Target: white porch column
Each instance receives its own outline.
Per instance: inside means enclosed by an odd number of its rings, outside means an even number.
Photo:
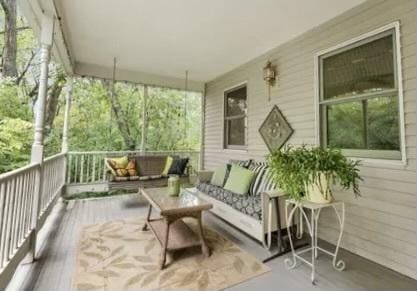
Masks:
[[[72,101],[73,83],[73,78],[69,77],[67,81],[67,89],[66,100],[64,116],[63,134],[62,143],[62,150],[63,154],[68,152],[69,144],[68,146],[69,140],[68,135],[69,129],[71,101]]]
[[[34,142],[32,146],[31,159],[32,162],[42,163],[43,159],[43,139],[45,112],[46,99],[48,87],[48,78],[51,49],[53,41],[54,23],[54,18],[50,16],[44,15],[42,22],[40,58],[40,73],[38,95],[35,117],[35,125]]]
[[[39,174],[36,180],[35,190],[33,204],[34,213],[32,218],[33,226],[32,224],[33,231],[31,235],[31,256],[33,261],[35,259],[37,234],[38,230],[38,219],[40,211],[42,187],[44,150],[44,128],[45,110],[48,85],[49,61],[50,63],[51,48],[53,43],[54,23],[54,16],[44,15],[42,20],[41,29],[41,33],[40,68],[40,73],[38,94],[37,105],[36,103],[34,141],[32,146],[31,157],[31,163],[39,163],[41,166]]]

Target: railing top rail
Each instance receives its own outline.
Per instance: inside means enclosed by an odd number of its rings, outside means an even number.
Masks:
[[[4,173],[0,175],[0,182],[1,182],[8,179],[13,177],[24,173],[34,169],[39,168],[40,170],[40,164],[38,163],[34,163],[27,165],[14,170],[9,172]]]
[[[162,153],[160,154],[167,153],[199,153],[199,151],[195,150],[176,150],[156,151],[141,151],[139,150],[135,151],[128,150],[124,151],[73,151],[67,152],[72,155],[92,154],[110,154],[127,153],[125,154],[133,153],[131,154],[140,153],[146,154],[149,153]]]
[[[53,155],[44,159],[44,162],[48,162],[62,157],[65,157],[66,153],[60,153]]]

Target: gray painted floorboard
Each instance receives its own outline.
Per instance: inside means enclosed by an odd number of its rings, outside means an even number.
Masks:
[[[144,217],[147,209],[146,203],[137,195],[124,195],[98,199],[72,201],[68,203],[58,202],[40,234],[38,249],[38,260],[34,263],[27,263],[20,266],[7,290],[38,290],[42,291],[55,290],[72,290],[71,281],[75,264],[76,248],[79,236],[79,232],[82,226],[122,218]],[[389,290],[416,290],[417,282],[412,279],[346,251],[341,250],[340,257],[345,260],[347,267],[345,271],[341,272],[335,271],[331,266],[331,260],[326,254],[319,257],[317,269],[317,286],[312,286],[310,282],[310,270],[307,266],[300,264],[293,270],[286,270],[284,260],[288,255],[276,259],[267,263],[273,271],[229,289],[231,290]],[[261,245],[233,227],[211,214],[205,214],[205,223],[225,236],[245,250],[251,253],[261,260],[270,255]]]

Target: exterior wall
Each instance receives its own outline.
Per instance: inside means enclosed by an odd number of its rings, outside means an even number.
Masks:
[[[360,170],[365,181],[361,188],[363,197],[355,200],[352,193],[336,193],[336,197],[346,202],[346,222],[342,246],[346,249],[411,277],[417,278],[417,250],[416,241],[417,211],[416,114],[417,101],[416,82],[416,0],[370,0],[249,62],[213,80],[206,85],[205,115],[204,162],[205,168],[210,169],[232,158],[251,158],[263,160],[268,151],[257,130],[274,104],[278,106],[295,131],[288,143],[296,145],[316,143],[315,112],[315,88],[314,79],[315,73],[314,58],[316,53],[395,21],[400,21],[400,27],[404,96],[406,149],[407,161],[406,165],[392,165],[384,162],[364,163]],[[248,92],[248,147],[246,151],[223,150],[222,146],[223,134],[223,90],[247,80]],[[319,230],[321,239],[336,242],[337,228],[335,216],[329,212],[322,214]],[[268,103],[267,88],[262,78],[262,69],[268,59],[272,60],[278,71],[278,80],[271,93],[272,97]]]

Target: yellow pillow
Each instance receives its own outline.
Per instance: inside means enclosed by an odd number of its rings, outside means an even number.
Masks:
[[[162,172],[162,176],[168,176],[168,173],[171,166],[173,162],[173,158],[170,156],[168,156],[166,160],[165,166],[163,171]]]
[[[128,163],[128,157],[126,156],[122,156],[124,157],[117,158],[113,158],[110,160],[118,166],[115,167],[119,168],[123,168],[123,169],[127,167]]]
[[[134,160],[130,160],[127,165],[126,169],[128,172],[129,176],[137,176],[138,174],[137,175],[136,165],[136,161]]]

